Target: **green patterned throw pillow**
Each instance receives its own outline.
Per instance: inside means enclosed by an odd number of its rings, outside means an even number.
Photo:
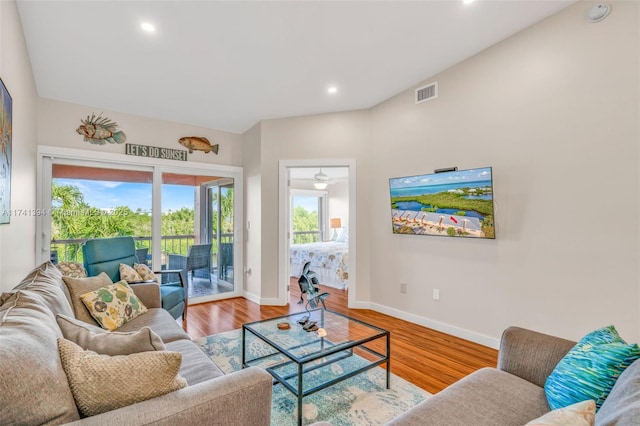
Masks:
[[[82,294],[81,299],[95,320],[99,323],[102,328],[112,331],[123,325],[123,324],[147,311],[147,309],[137,297],[129,286],[126,281],[122,280],[111,285],[102,287],[94,291]]]
[[[552,409],[556,409],[568,406],[584,400],[593,399],[596,403],[596,409],[599,409],[611,390],[620,374],[634,361],[640,357],[640,349],[637,344],[627,344],[619,335],[614,326],[609,326],[594,331],[583,337],[567,354],[558,364],[546,381],[544,388],[549,405]]]

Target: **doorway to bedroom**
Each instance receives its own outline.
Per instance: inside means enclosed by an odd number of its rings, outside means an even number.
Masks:
[[[289,286],[297,286],[297,280],[305,263],[310,262],[310,269],[315,272],[321,284],[330,292],[347,291],[353,278],[354,267],[351,263],[355,247],[350,241],[349,232],[354,226],[355,215],[351,215],[351,183],[350,175],[355,172],[350,167],[356,167],[349,162],[307,162],[301,163],[292,162],[280,170],[286,177],[286,196],[281,198],[280,217],[286,217],[286,223],[282,223],[281,249],[282,257],[287,261],[281,263],[281,276],[287,295]]]

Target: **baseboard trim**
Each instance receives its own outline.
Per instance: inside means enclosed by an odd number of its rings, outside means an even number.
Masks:
[[[251,293],[244,291],[243,293],[243,297],[248,300],[252,302],[257,304],[261,304],[260,301],[261,301],[260,297],[252,293]]]
[[[284,306],[288,304],[277,298],[262,298],[260,303],[261,305],[276,306]]]
[[[495,349],[499,349],[500,340],[495,338],[478,333],[462,328],[438,321],[379,304],[365,301],[353,301],[348,304],[350,309],[369,309],[416,324],[441,332]],[[251,293],[244,292],[243,296],[247,299],[255,303],[262,305],[282,306],[287,304],[276,298],[261,298]]]
[[[351,309],[372,309],[371,307],[371,303],[369,302],[358,301],[354,301],[352,302],[348,302],[348,307]]]
[[[500,340],[498,339],[445,323],[437,321],[393,308],[383,305],[374,303],[370,303],[369,309],[429,328],[470,341],[495,349],[499,349]]]

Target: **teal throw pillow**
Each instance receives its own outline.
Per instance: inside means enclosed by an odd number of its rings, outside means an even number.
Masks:
[[[594,331],[583,337],[567,354],[558,364],[546,381],[544,388],[549,405],[553,410],[571,405],[581,401],[591,399],[596,402],[596,409],[599,409],[611,390],[620,374],[634,361],[640,357],[640,349],[637,344],[627,344],[619,335],[614,326],[609,326]]]

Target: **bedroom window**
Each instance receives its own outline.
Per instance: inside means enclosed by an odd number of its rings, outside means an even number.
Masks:
[[[320,242],[326,240],[326,227],[327,191],[299,190],[295,190],[291,189],[291,210],[290,214],[291,218],[290,222],[292,228],[290,234],[291,244],[299,244],[316,242]]]

